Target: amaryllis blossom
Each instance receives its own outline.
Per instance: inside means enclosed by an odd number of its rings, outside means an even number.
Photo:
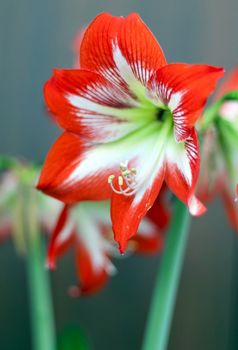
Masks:
[[[0,242],[11,237],[15,239],[17,244],[18,240],[26,239],[24,232],[19,232],[21,229],[18,222],[21,211],[21,206],[23,206],[20,190],[22,179],[22,172],[23,172],[30,167],[21,165],[21,170],[16,171],[12,170],[5,171],[0,174]],[[47,196],[45,196],[38,192],[38,194],[34,189],[34,183],[39,175],[38,171],[31,170],[30,170],[33,177],[29,179],[29,187],[34,191],[39,225],[44,231],[50,233],[54,226],[56,218],[62,207],[62,203],[59,201]]]
[[[197,192],[199,198],[205,202],[211,201],[215,196],[220,195],[223,199],[230,222],[234,229],[238,231],[238,210],[236,198],[236,192],[238,180],[238,69],[236,69],[229,74],[228,78],[224,81],[217,94],[217,101],[206,112],[201,124],[201,132],[204,137],[202,154],[201,173],[199,180]]]
[[[45,85],[44,93],[47,106],[57,122],[65,131],[50,150],[42,171],[38,186],[44,192],[69,204],[85,200],[102,200],[111,198],[111,215],[114,234],[121,252],[125,250],[127,241],[135,234],[141,220],[154,202],[164,181],[173,193],[182,201],[187,204],[192,215],[200,215],[204,210],[204,206],[193,196],[199,170],[199,149],[197,133],[194,126],[202,111],[208,97],[213,90],[217,81],[223,75],[223,69],[202,64],[196,65],[181,63],[168,64],[160,46],[150,31],[137,14],[132,14],[125,18],[103,13],[90,24],[84,34],[80,48],[80,69],[55,69],[53,75]]]
[[[48,251],[47,264],[49,268],[55,268],[56,260],[59,256],[65,253],[68,249],[73,248],[75,252],[75,262],[78,278],[79,286],[71,287],[69,291],[72,296],[88,295],[94,293],[102,288],[105,284],[109,276],[114,275],[117,270],[111,261],[112,257],[120,257],[113,238],[109,212],[109,201],[102,201],[100,202],[85,202],[72,206],[65,206],[60,215],[52,235]],[[167,225],[167,215],[163,214],[160,220],[155,223],[147,217],[141,221],[136,238],[130,241],[127,250],[128,254],[136,252],[149,254],[157,252],[161,249],[163,241],[162,227],[164,230]],[[158,209],[163,206],[163,202],[158,202]],[[165,212],[168,209],[164,208]]]

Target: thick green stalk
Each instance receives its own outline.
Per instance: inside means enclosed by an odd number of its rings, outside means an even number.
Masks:
[[[27,269],[29,292],[32,333],[32,350],[56,350],[56,346],[54,322],[53,311],[51,296],[49,274],[45,267],[45,251],[42,233],[38,229],[36,200],[34,194],[34,189],[30,189],[27,197],[27,191],[23,191],[25,196],[24,201],[26,204],[23,209],[24,215],[24,223],[26,238],[28,242],[27,247]]]
[[[189,229],[189,214],[186,206],[177,200],[176,203],[170,228],[168,233],[157,280],[151,305],[143,344],[142,349],[145,350],[166,350],[167,348],[176,299],[177,292],[181,274],[184,258]]]

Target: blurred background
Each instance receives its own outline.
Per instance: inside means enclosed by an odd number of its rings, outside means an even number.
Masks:
[[[0,134],[0,152],[33,160],[42,160],[59,133],[58,129],[51,122],[45,113],[42,95],[42,87],[54,67],[72,67],[74,59],[71,46],[72,40],[78,29],[87,24],[100,12],[107,11],[115,15],[126,15],[131,12],[138,12],[160,42],[169,62],[179,61],[195,63],[202,62],[223,66],[228,69],[238,64],[237,16],[238,12],[238,0],[232,0],[160,0],[148,0],[144,1],[132,0],[109,1],[103,0],[0,0],[0,111],[1,115]],[[208,213],[202,218],[193,220],[187,252],[178,296],[170,341],[169,350],[230,350],[238,348],[238,237],[229,229],[221,203],[213,203]],[[94,350],[139,350],[142,338],[155,277],[160,261],[160,256],[146,258],[138,257],[116,261],[119,272],[101,293],[91,297],[79,299],[71,299],[67,293],[67,287],[75,282],[75,276],[72,256],[68,255],[59,263],[57,271],[52,274],[53,293],[57,330],[60,331],[70,324],[81,327],[91,339]],[[23,260],[17,257],[11,243],[5,243],[0,248],[0,350],[31,349],[30,326],[28,304],[27,285]]]

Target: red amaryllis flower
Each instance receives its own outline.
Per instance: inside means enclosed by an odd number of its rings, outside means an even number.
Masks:
[[[110,258],[119,256],[117,248],[112,238],[112,233],[109,212],[109,202],[102,201],[100,202],[85,202],[70,207],[65,206],[60,215],[52,235],[48,251],[47,264],[49,268],[55,268],[56,258],[63,254],[70,248],[74,248],[75,252],[76,267],[79,283],[79,287],[74,287],[70,288],[70,294],[73,296],[88,295],[96,292],[104,286],[109,276],[115,273],[116,269],[112,263]],[[145,217],[141,222],[137,236],[129,242],[127,252],[151,253],[158,252],[162,246],[163,236],[158,224]],[[159,222],[163,225],[162,221]]]
[[[224,202],[226,211],[230,222],[234,229],[238,232],[238,217],[237,202],[235,201],[238,178],[238,160],[237,156],[238,144],[238,69],[234,69],[229,75],[222,85],[217,93],[217,102],[207,110],[201,124],[204,140],[203,144],[201,168],[201,175],[199,179],[197,192],[198,196],[202,201],[207,202],[211,201],[216,195],[220,195]]]
[[[44,93],[47,106],[57,122],[65,131],[51,149],[44,165],[38,186],[42,191],[67,203],[72,203],[84,200],[100,200],[111,198],[111,215],[115,237],[122,253],[125,249],[127,241],[135,234],[142,218],[153,204],[164,180],[175,195],[189,206],[190,212],[196,216],[204,212],[204,206],[193,196],[199,170],[199,150],[197,134],[194,127],[209,95],[213,90],[218,79],[223,73],[223,69],[205,65],[167,64],[162,50],[152,34],[137,14],[131,14],[126,18],[113,16],[104,13],[98,16],[86,30],[80,48],[80,69],[57,69],[50,80],[46,83]]]

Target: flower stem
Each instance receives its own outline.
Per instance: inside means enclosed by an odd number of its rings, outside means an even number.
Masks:
[[[30,192],[29,194],[27,207],[28,215],[24,215],[25,232],[27,235],[28,244],[27,255],[27,271],[29,292],[32,334],[32,349],[37,350],[55,350],[56,348],[55,331],[50,286],[50,282],[48,272],[45,267],[45,257],[43,237],[42,233],[38,231],[37,216],[37,209],[34,194]],[[22,209],[26,212],[26,206]],[[31,191],[35,191],[32,188]]]
[[[151,305],[142,348],[144,350],[166,350],[168,345],[169,337],[176,297],[182,269],[189,229],[189,214],[186,206],[177,199],[170,228],[168,233],[157,280]]]

